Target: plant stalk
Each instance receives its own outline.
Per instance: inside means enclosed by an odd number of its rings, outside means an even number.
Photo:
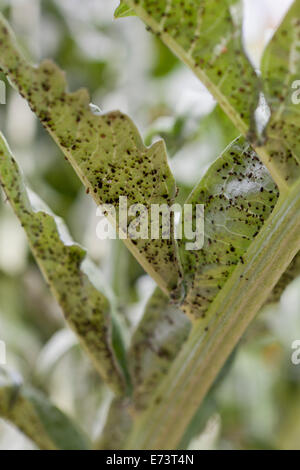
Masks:
[[[164,381],[160,385],[146,411],[138,417],[127,443],[128,449],[176,449],[189,423],[228,357],[252,320],[266,301],[270,293],[300,248],[300,184],[296,184],[289,192],[282,193],[272,214],[246,254],[244,264],[240,263],[210,308],[208,314],[210,320],[207,331],[204,332],[201,318],[194,324],[189,338],[177,357]]]

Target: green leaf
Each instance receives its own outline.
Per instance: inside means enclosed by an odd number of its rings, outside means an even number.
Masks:
[[[135,13],[133,9],[129,6],[122,0],[119,6],[115,11],[114,16],[115,18],[119,18],[131,16],[135,16]]]
[[[152,63],[150,72],[153,77],[157,78],[164,77],[174,71],[175,69],[180,63],[178,59],[165,45],[159,38],[155,38],[155,41],[153,42],[154,52],[153,63]]]
[[[297,119],[295,105],[289,124],[282,121],[276,123],[276,109],[269,127],[274,132],[269,132],[267,139],[261,134],[262,130],[255,111],[263,109],[260,100],[263,84],[248,59],[244,51],[242,36],[242,0],[225,0],[221,3],[217,0],[181,0],[127,0],[128,3],[155,34],[159,35],[163,42],[184,62],[190,67],[211,93],[239,131],[250,140],[261,161],[266,165],[279,188],[283,191],[299,177],[299,157],[292,154],[296,149],[297,143],[289,144],[291,135],[298,143],[297,126]],[[290,31],[288,37],[271,42],[263,63],[263,78],[269,78],[272,83],[270,105],[274,98],[280,103],[289,101],[291,96],[290,81],[295,72],[299,78],[299,62],[297,58],[297,36],[299,29],[297,21],[299,14],[299,0],[296,0],[281,30]],[[277,135],[280,130],[287,137],[283,140]],[[294,67],[293,75],[289,73],[289,63]],[[267,114],[264,110],[264,118],[267,119]],[[283,35],[279,32],[276,38]],[[293,36],[290,49],[291,34]]]
[[[186,251],[186,239],[180,240],[180,251],[184,269],[187,295],[185,302],[184,309],[190,316],[203,319],[203,327],[206,327],[210,319],[206,317],[207,310],[235,269],[237,265],[246,262],[245,254],[251,243],[258,234],[274,208],[278,198],[278,191],[268,172],[248,143],[241,137],[234,141],[214,163],[186,201],[189,204],[205,204],[205,239],[203,249],[196,251]]]
[[[180,310],[174,307],[170,302],[168,297],[157,287],[147,303],[144,315],[133,336],[129,352],[129,365],[131,372],[134,388],[134,404],[137,411],[145,408],[154,390],[166,374],[173,361],[187,337],[190,330],[190,323]]]
[[[109,303],[105,295],[97,290],[85,271],[90,270],[90,263],[86,257],[85,250],[70,240],[66,229],[60,220],[55,218],[37,199],[35,195],[27,192],[16,162],[13,158],[3,137],[0,134],[0,182],[12,206],[26,233],[29,244],[38,264],[54,295],[62,308],[66,321],[79,338],[80,342],[91,358],[95,366],[104,380],[118,393],[124,389],[124,378],[112,346],[112,337],[114,326]]]
[[[230,116],[240,132],[247,133],[252,127],[252,115],[258,104],[259,94],[258,78],[244,52],[242,40],[242,0],[225,0],[221,2],[217,0],[156,0],[127,0],[127,4],[132,7],[136,13],[163,42],[184,62],[192,69],[216,99],[224,110]]]
[[[229,0],[222,2],[201,0],[197,2],[185,0],[184,5],[177,0],[159,0],[154,3],[150,0],[127,0],[136,12],[179,58],[187,64],[207,87],[236,126],[244,134],[254,139],[257,154],[271,172],[273,178],[281,189],[295,182],[299,177],[299,122],[300,106],[292,103],[291,95],[295,91],[291,84],[300,77],[298,54],[300,1],[296,0],[267,48],[263,58],[262,69],[264,92],[273,114],[268,126],[263,147],[256,140],[253,113],[258,104],[258,92],[263,88],[244,52],[241,38],[242,30],[242,2],[238,0]],[[188,278],[188,289],[197,280],[193,271],[189,269],[190,264],[196,263],[205,274],[200,275],[199,282],[204,281],[204,285],[192,294],[191,302],[187,299],[190,308],[192,303],[194,309],[201,305],[199,315],[204,314],[208,306],[229,275],[237,261],[237,255],[241,256],[248,245],[244,238],[244,246],[231,255],[226,257],[226,249],[221,254],[223,259],[229,258],[220,264],[219,270],[214,271],[212,257],[206,257],[205,250],[198,255],[200,259],[196,261],[193,254],[187,255],[184,270]],[[211,179],[217,167],[211,167]],[[208,282],[208,277],[214,277],[214,282]],[[214,256],[219,259],[219,248]],[[253,234],[262,226],[260,222]],[[186,254],[181,250],[182,259]],[[291,278],[287,273],[286,280]]]
[[[0,416],[10,421],[20,429],[25,434],[35,442],[40,449],[55,450],[85,450],[91,447],[87,438],[74,424],[69,418],[56,407],[40,392],[24,385],[18,375],[0,367]]]
[[[293,103],[293,98],[300,86],[300,58],[299,54],[300,34],[300,1],[296,0],[285,17],[266,49],[263,57],[261,67],[264,86],[264,93],[272,114],[266,130],[266,146],[276,168],[289,186],[295,183],[300,178],[300,136],[299,132],[300,120],[300,103]]]
[[[44,61],[37,67],[30,65],[18,50],[14,37],[3,17],[0,17],[0,44],[1,48],[0,67],[16,87],[60,147],[97,204],[113,204],[117,212],[119,208],[119,196],[126,196],[128,207],[141,202],[148,210],[151,204],[172,204],[175,198],[176,190],[175,181],[168,165],[165,144],[161,141],[157,142],[149,148],[145,147],[136,127],[127,116],[117,111],[104,114],[92,111],[89,105],[90,100],[87,91],[82,89],[74,93],[67,93],[65,76],[61,70],[49,60]],[[180,289],[176,290],[181,278],[180,265],[177,256],[177,246],[174,238],[153,240],[143,239],[133,240],[127,237],[124,242],[145,269],[166,293],[173,292],[174,297],[182,295]],[[127,228],[120,223],[123,235]]]

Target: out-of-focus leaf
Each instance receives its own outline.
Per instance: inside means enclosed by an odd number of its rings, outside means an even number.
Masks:
[[[288,185],[292,185],[300,176],[300,135],[299,131],[300,123],[299,91],[300,85],[300,57],[299,53],[300,31],[300,0],[295,0],[289,11],[267,47],[264,54],[261,67],[264,86],[264,93],[272,114],[266,130],[266,145],[273,163]]]
[[[137,410],[143,409],[146,405],[149,398],[158,384],[166,374],[172,362],[178,353],[190,330],[190,323],[183,313],[170,304],[168,297],[157,288],[154,292],[147,304],[144,315],[133,336],[129,352],[129,366],[131,370],[134,389],[134,403]]]
[[[5,419],[9,420],[36,443],[40,449],[57,450],[87,450],[90,446],[87,437],[79,430],[69,418],[56,407],[42,394],[38,391],[24,385],[19,376],[0,367],[0,416]]]
[[[100,437],[94,447],[100,450],[121,450],[131,429],[132,423],[133,421],[130,412],[130,401],[126,398],[115,398],[111,403],[105,425]]]
[[[220,139],[220,153],[226,147],[235,139],[239,136],[239,133],[235,126],[232,123],[221,107],[217,104],[212,112],[203,118],[200,122],[198,133],[201,136],[208,135],[212,136],[213,135],[217,138],[218,135]]]
[[[154,53],[155,53],[154,62],[151,69],[151,72],[154,77],[165,77],[169,73],[173,71],[180,63],[178,59],[165,45],[159,38],[155,38],[154,44],[155,48]]]
[[[51,135],[61,148],[97,204],[112,204],[118,213],[120,196],[126,196],[128,206],[140,203],[149,209],[152,204],[172,204],[176,193],[176,184],[167,162],[165,146],[162,141],[157,142],[149,148],[145,147],[136,127],[127,116],[117,111],[103,115],[99,112],[90,110],[88,92],[82,89],[74,93],[67,93],[65,76],[61,70],[49,60],[44,61],[39,67],[32,67],[19,52],[14,36],[5,20],[0,17],[0,67],[30,105]],[[146,271],[150,274],[166,293],[173,291],[173,296],[181,296],[181,290],[177,288],[181,280],[180,264],[177,257],[177,246],[174,238],[153,240],[147,239],[133,240],[128,236],[124,241]],[[128,227],[120,223],[123,236]],[[128,223],[134,218],[129,216]]]
[[[47,282],[62,308],[67,322],[77,335],[81,343],[104,380],[108,383],[119,393],[124,387],[124,379],[112,346],[112,333],[113,327],[109,302],[105,296],[97,290],[81,267],[86,255],[85,250],[68,239],[64,243],[63,238],[68,238],[65,228],[60,220],[55,218],[44,210],[36,210],[35,202],[31,200],[25,188],[19,169],[8,148],[4,138],[0,136],[0,182],[11,204],[27,235],[31,249]]]
[[[180,242],[180,251],[184,268],[187,293],[184,310],[193,316],[203,319],[203,327],[206,327],[209,320],[206,316],[206,312],[212,302],[231,275],[237,265],[244,262],[245,253],[271,213],[278,199],[278,191],[268,172],[248,143],[242,137],[235,140],[214,163],[187,199],[186,204],[205,204],[205,237],[203,249],[196,251],[187,251],[185,245],[187,241],[183,238]]]
[[[159,135],[165,141],[168,151],[169,156],[173,157],[180,148],[186,143],[188,139],[185,133],[186,121],[186,117],[180,116],[169,120],[167,129],[165,125],[163,130],[162,128],[161,130],[160,123],[154,123],[147,133],[146,139],[149,144],[151,143],[153,139]]]

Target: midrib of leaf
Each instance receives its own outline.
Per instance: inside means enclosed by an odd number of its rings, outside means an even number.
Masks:
[[[261,81],[254,70],[244,51],[242,40],[242,0],[228,0],[221,2],[214,0],[187,0],[183,2],[176,0],[127,0],[125,1],[148,26],[187,66],[191,68],[217,101],[239,131],[252,142],[253,147],[271,174],[281,191],[286,191],[293,181],[294,162],[291,166],[286,154],[288,148],[284,148],[285,172],[279,158],[274,157],[276,150],[276,136],[269,135],[269,141],[262,145],[262,141],[257,134],[256,125],[253,115],[259,103],[259,94],[262,89]],[[211,20],[211,30],[201,32],[201,20],[198,25],[193,19],[204,10],[206,11],[207,23]],[[221,46],[224,41],[224,52],[219,54],[220,60],[218,65],[210,66],[209,59],[213,53],[214,47]],[[214,29],[214,25],[221,21],[221,15],[225,29]],[[223,90],[224,76],[229,83]],[[226,37],[231,37],[231,42],[226,43]],[[227,17],[227,25],[224,24]]]
[[[238,266],[213,303],[208,311],[210,321],[205,332],[203,331],[202,320],[198,320],[194,325],[190,336],[172,366],[168,375],[156,392],[147,409],[138,419],[125,448],[132,449],[174,449],[178,444],[186,428],[225,361],[242,335],[261,307],[266,301],[275,286],[300,249],[300,182],[292,188],[287,197],[281,197],[274,211],[261,231],[246,253],[245,263]]]
[[[175,181],[168,165],[165,145],[161,140],[150,147],[145,147],[137,129],[129,117],[117,111],[99,115],[92,112],[89,106],[89,96],[86,90],[82,89],[74,93],[68,93],[65,75],[53,62],[46,60],[36,67],[29,64],[20,53],[13,34],[4,18],[0,15],[0,67],[25,99],[62,150],[85,186],[97,204],[113,204],[118,215],[119,205],[119,196],[126,196],[128,207],[134,204],[144,204],[149,211],[151,204],[172,204],[175,198],[176,190]],[[168,296],[171,292],[173,297],[180,297],[181,268],[177,253],[177,245],[173,235],[170,239],[146,240],[141,239],[133,240],[128,237],[123,241],[145,269]]]

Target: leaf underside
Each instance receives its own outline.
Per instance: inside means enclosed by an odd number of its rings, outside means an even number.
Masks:
[[[124,379],[112,347],[112,322],[109,303],[105,295],[98,291],[81,268],[83,262],[86,256],[84,249],[69,241],[65,243],[62,238],[62,227],[58,228],[55,218],[47,212],[35,209],[32,201],[24,185],[20,171],[8,148],[4,138],[0,136],[0,181],[5,193],[26,233],[32,251],[52,291],[62,308],[65,318],[69,325],[74,331],[102,377],[118,393],[124,389]]]
[[[184,308],[193,317],[209,320],[206,316],[207,310],[238,264],[246,262],[246,252],[252,241],[257,235],[273,210],[278,199],[279,193],[277,188],[266,168],[262,163],[255,152],[242,136],[233,142],[214,163],[209,169],[199,184],[193,191],[185,203],[192,204],[204,204],[205,210],[205,240],[203,248],[198,251],[187,251],[185,247],[186,239],[181,240],[179,245],[183,265],[187,296]]]

